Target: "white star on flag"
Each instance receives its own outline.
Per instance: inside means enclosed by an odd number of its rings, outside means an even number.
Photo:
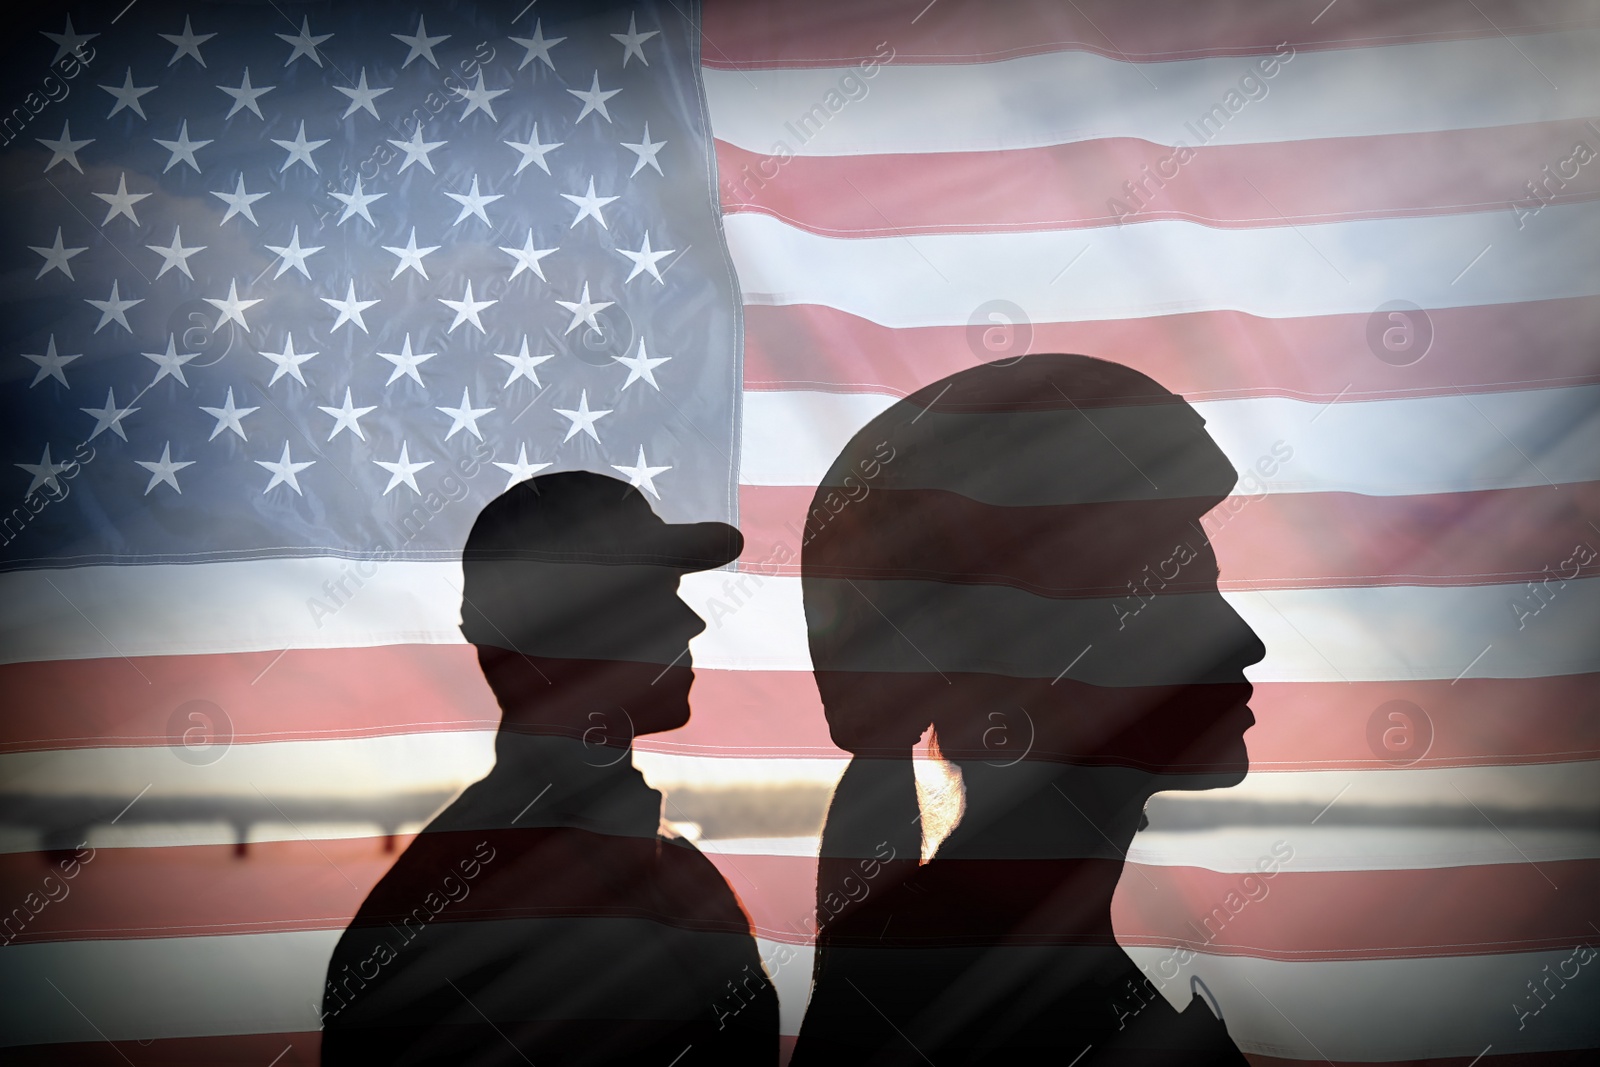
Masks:
[[[608,301],[590,302],[589,285],[585,281],[579,301],[570,302],[557,299],[555,303],[573,313],[573,319],[563,334],[570,334],[580,322],[586,322],[593,330],[601,330],[596,316],[598,312],[612,306],[615,302]]]
[[[469,193],[461,194],[446,191],[444,195],[454,200],[461,206],[461,210],[451,225],[459,224],[470,215],[475,215],[488,225],[489,221],[484,211],[486,205],[502,198],[504,194],[479,194],[479,178],[474,175]]]
[[[125,329],[132,333],[126,317],[126,311],[134,306],[143,302],[143,298],[133,299],[121,299],[119,295],[119,282],[114,279],[108,299],[103,301],[86,298],[84,300],[102,312],[101,317],[93,332],[97,333],[109,323],[115,321]]]
[[[76,33],[69,13],[63,33],[57,34],[46,31],[40,31],[42,35],[55,42],[58,48],[50,64],[55,64],[68,54],[72,53],[82,58],[81,47],[89,41],[99,36],[99,33],[81,34]]]
[[[268,383],[269,387],[285,375],[292,377],[302,385],[307,385],[300,369],[301,364],[317,356],[320,352],[297,353],[294,348],[292,334],[287,335],[284,350],[278,353],[262,352],[261,355],[274,363],[276,368]]]
[[[441,246],[418,247],[415,242],[415,227],[412,226],[407,246],[381,246],[387,251],[398,257],[398,262],[390,280],[398,277],[405,269],[413,269],[426,280],[428,277],[421,258],[435,251]]]
[[[170,456],[170,441],[165,444],[160,459],[151,461],[137,460],[133,462],[151,472],[151,477],[143,495],[149,495],[159,484],[166,483],[181,495],[181,490],[176,477],[177,472],[193,464],[196,461],[173,461]]]
[[[413,163],[420,162],[431,174],[435,171],[429,156],[430,152],[448,143],[448,141],[424,142],[420,124],[414,131],[411,139],[407,141],[389,139],[388,143],[407,154],[396,173],[403,173]]]
[[[299,34],[293,36],[280,33],[274,35],[292,46],[291,54],[285,62],[283,67],[288,67],[302,56],[310,58],[318,67],[322,67],[322,60],[318,52],[318,46],[332,37],[332,33],[313,37],[309,29],[308,18],[303,16],[301,28]]]
[[[81,408],[80,410],[96,418],[96,425],[86,440],[92,441],[102,432],[109,429],[124,441],[128,440],[125,431],[120,423],[122,419],[142,409],[135,407],[118,408],[114,396],[114,389],[108,389],[105,405],[101,408]]]
[[[364,442],[365,436],[358,419],[376,410],[376,406],[354,407],[352,403],[352,391],[348,385],[342,407],[325,406],[319,405],[319,410],[335,418],[335,423],[327,439],[331,441],[342,431],[347,429]]]
[[[50,453],[50,446],[46,442],[39,464],[17,463],[13,464],[33,476],[30,485],[24,493],[24,499],[31,498],[40,487],[48,485],[54,493],[60,494],[61,487],[58,475],[72,465],[68,462],[60,463],[53,462]]]
[[[175,335],[169,334],[168,344],[164,353],[145,352],[141,354],[157,364],[158,371],[150,386],[153,386],[164,378],[170,376],[186,387],[188,386],[183,370],[185,364],[199,357],[200,353],[178,354],[175,348]]]
[[[537,388],[543,388],[535,370],[538,366],[554,358],[553,354],[530,356],[527,335],[523,334],[519,351],[515,354],[494,353],[495,357],[506,362],[512,368],[504,387],[508,387],[520,377],[525,377]]]
[[[297,161],[302,162],[314,173],[319,173],[316,165],[311,156],[312,152],[328,143],[327,139],[308,141],[305,136],[305,122],[301,119],[296,137],[292,140],[271,139],[273,143],[286,150],[288,155],[279,172],[284,172]]]
[[[373,89],[368,87],[365,67],[360,72],[357,86],[353,88],[338,86],[332,87],[338,92],[348,97],[350,102],[340,119],[348,118],[358,110],[365,110],[375,118],[380,118],[375,106],[376,97],[392,91],[393,86]]]
[[[579,114],[574,122],[575,126],[591,113],[597,113],[609,123],[611,119],[605,102],[619,94],[622,90],[600,90],[597,69],[593,75],[591,88],[587,91],[567,89],[568,93],[578,98],[583,104]]]
[[[629,374],[622,387],[623,391],[636,381],[643,380],[660,392],[660,387],[653,374],[654,368],[672,359],[674,357],[648,357],[645,340],[642,336],[639,341],[637,356],[631,359],[624,356],[613,356],[615,360],[629,369]]]
[[[614,250],[633,262],[633,268],[625,279],[625,283],[630,282],[641,273],[647,273],[658,282],[664,282],[656,263],[661,259],[673,254],[677,249],[656,251],[652,250],[649,235],[647,231],[640,249],[636,251],[620,248]]]
[[[251,307],[262,302],[262,298],[243,300],[238,297],[236,291],[236,280],[230,280],[230,288],[228,296],[224,299],[204,298],[206,302],[211,304],[221,312],[214,329],[220,329],[224,322],[231,321],[237,322],[245,332],[250,332],[243,313]]]
[[[457,326],[469,321],[482,333],[486,333],[479,316],[480,312],[498,302],[497,300],[474,301],[472,287],[470,279],[466,282],[465,294],[462,299],[457,301],[439,297],[440,302],[455,311],[456,315],[446,332],[452,332]]]
[[[518,66],[518,70],[525,68],[536,58],[543,62],[550,70],[554,71],[554,65],[550,55],[550,49],[566,40],[566,37],[545,38],[542,33],[542,22],[536,21],[534,36],[529,38],[510,37],[512,41],[526,49],[526,54]]]
[[[421,363],[434,357],[437,353],[421,353],[413,354],[409,332],[404,337],[401,353],[375,353],[381,358],[392,363],[395,367],[385,385],[391,385],[402,376],[410,377],[420,385],[424,385],[418,370]]]
[[[259,224],[253,213],[251,204],[269,195],[269,192],[247,193],[242,174],[238,176],[234,193],[211,191],[211,195],[218,197],[227,205],[228,209],[218,224],[225,223],[236,214],[242,215],[255,225]],[[139,194],[140,198],[151,194]],[[107,194],[94,194],[101,197]]]
[[[229,118],[242,109],[248,109],[259,118],[265,119],[258,102],[260,96],[274,89],[275,85],[253,87],[250,80],[248,67],[245,67],[240,87],[230,87],[218,84],[217,88],[232,97],[235,102],[223,118]]]
[[[507,140],[502,142],[518,151],[522,156],[513,174],[519,174],[531,162],[548,174],[552,173],[544,157],[551,151],[562,146],[564,142],[541,143],[538,137],[538,125],[535,121],[529,141],[523,142]]]
[[[594,177],[590,176],[585,194],[559,194],[564,198],[572,202],[579,210],[569,228],[574,228],[586,217],[593,217],[604,229],[608,227],[600,211],[602,207],[618,199],[618,196],[600,197],[595,194]]]
[[[187,262],[188,258],[199,251],[203,250],[208,246],[182,246],[181,241],[181,227],[175,226],[171,243],[167,246],[149,244],[145,246],[162,257],[163,262],[156,275],[158,279],[169,269],[175,267],[192,280],[193,276]]]
[[[139,115],[140,119],[148,119],[140,103],[140,97],[154,90],[156,86],[137,87],[132,84],[131,67],[126,70],[124,83],[121,87],[102,84],[99,87],[111,94],[116,101],[107,117],[114,117],[120,110],[127,109]]]
[[[578,409],[553,409],[559,414],[569,419],[571,424],[564,438],[563,443],[569,440],[581,431],[588,434],[598,444],[600,439],[594,426],[598,419],[612,413],[611,409],[591,410],[587,404],[586,389],[581,391]]]
[[[62,229],[59,225],[52,246],[29,246],[31,250],[44,257],[45,261],[35,276],[36,280],[52,270],[59,270],[71,280],[76,280],[69,266],[69,260],[87,250],[87,246],[70,248],[64,247]]]
[[[352,323],[364,333],[368,332],[361,314],[365,309],[379,303],[378,299],[363,301],[357,299],[354,290],[354,281],[352,277],[348,284],[347,295],[344,299],[319,298],[338,312],[335,322],[329,330],[330,334],[346,323]]]
[[[437,406],[437,410],[451,417],[452,423],[445,435],[445,440],[449,440],[458,431],[464,429],[480,441],[484,439],[477,425],[477,420],[495,409],[491,407],[477,409],[472,407],[468,389],[464,388],[459,407]]]
[[[259,407],[240,408],[235,406],[232,387],[227,388],[226,398],[222,407],[199,406],[201,410],[217,420],[216,425],[207,440],[213,440],[226,429],[235,433],[243,440],[248,440],[241,419],[257,411]]]
[[[103,226],[119,215],[124,215],[132,221],[135,226],[140,225],[133,209],[134,204],[152,195],[148,193],[129,194],[126,189],[125,172],[119,176],[119,185],[115,193],[91,193],[108,204],[109,210],[101,225]]]
[[[499,122],[492,108],[492,102],[495,98],[508,92],[510,89],[486,90],[484,82],[484,74],[480,66],[477,77],[477,86],[470,88],[452,90],[467,101],[467,106],[459,119],[464,120],[475,111],[481,111],[488,115],[491,120]]]
[[[43,171],[47,172],[60,162],[65,161],[81,174],[84,173],[76,157],[77,151],[93,143],[95,139],[73,140],[70,134],[70,122],[64,122],[63,131],[59,139],[35,138],[53,152]]]
[[[64,387],[71,388],[64,375],[63,367],[72,361],[81,358],[81,354],[58,355],[54,335],[50,334],[47,349],[43,355],[22,353],[22,357],[36,364],[38,368],[29,388],[37,385],[48,377],[52,377],[60,381]]]
[[[200,45],[217,35],[213,33],[198,35],[193,33],[189,16],[186,15],[182,35],[177,35],[161,33],[157,35],[175,46],[175,51],[167,66],[171,67],[186,55],[191,56],[202,68],[206,66],[199,50]]]
[[[614,39],[623,45],[624,51],[622,66],[626,68],[631,57],[637,56],[645,66],[649,65],[642,49],[642,44],[651,38],[658,35],[660,31],[650,31],[642,34],[637,31],[636,20],[636,15],[630,13],[630,24],[627,34],[610,34]]]
[[[646,121],[640,143],[622,143],[622,147],[627,148],[637,156],[635,165],[629,177],[636,175],[647,165],[657,170],[658,174],[663,174],[658,158],[659,151],[667,142],[663,140],[655,143],[650,140],[648,123]]]
[[[501,250],[514,258],[516,263],[509,278],[514,279],[526,269],[537,276],[542,280],[547,280],[542,269],[540,260],[560,249],[558,247],[542,249],[534,248],[533,232],[530,227],[524,246],[520,248],[508,246],[499,246]]]
[[[336,223],[342,225],[347,219],[357,215],[363,218],[370,224],[375,224],[367,209],[370,204],[389,194],[383,193],[368,194],[364,192],[361,175],[357,174],[353,191],[349,193],[332,192],[330,195],[345,205],[344,209]]]
[[[418,463],[409,460],[407,443],[403,441],[399,456],[395,462],[373,460],[374,463],[390,472],[391,477],[383,493],[384,497],[398,485],[405,484],[415,493],[421,495],[415,479],[415,474],[430,465],[434,461],[425,461]]]
[[[419,15],[417,31],[412,35],[393,33],[390,35],[408,46],[408,53],[401,65],[402,70],[413,60],[420,57],[425,59],[437,70],[438,64],[432,52],[434,46],[448,39],[449,35],[429,37],[426,31],[424,16]]]
[[[294,268],[309,280],[311,279],[305,260],[310,255],[323,250],[323,246],[302,247],[298,240],[298,225],[293,228],[290,243],[286,246],[263,246],[280,256],[280,262],[274,278],[279,277],[289,269]]]
[[[286,484],[298,495],[303,495],[297,479],[297,474],[312,465],[317,461],[292,462],[289,444],[286,439],[279,461],[254,460],[256,464],[271,472],[272,476],[263,491],[263,496],[279,484]]]
[[[639,447],[637,462],[633,467],[613,464],[613,468],[627,475],[632,486],[642,488],[659,500],[660,495],[654,484],[654,477],[673,468],[669,466],[649,466],[646,460],[643,445]]]
[[[166,140],[158,138],[151,139],[169,151],[170,157],[163,169],[164,174],[180,161],[186,163],[198,174],[202,172],[195,158],[195,151],[211,144],[213,140],[191,140],[188,135],[187,121],[183,119],[177,140]]]
[[[532,477],[538,472],[550,466],[549,462],[537,463],[529,463],[526,455],[527,447],[525,443],[519,445],[519,451],[517,459],[513,464],[494,460],[493,464],[508,473],[508,479],[505,488],[510,489],[513,485]]]

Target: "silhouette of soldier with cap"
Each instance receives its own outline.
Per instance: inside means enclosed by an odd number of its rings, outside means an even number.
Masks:
[[[503,711],[493,770],[437,815],[370,893],[333,953],[323,1003],[323,1063],[329,1067],[364,1064],[761,1064],[777,1059],[777,998],[760,962],[748,917],[716,868],[690,843],[661,832],[661,794],[649,787],[630,760],[633,737],[683,726],[693,677],[687,645],[706,625],[676,594],[681,574],[727,564],[743,549],[739,531],[722,523],[666,524],[635,487],[599,474],[569,471],[520,482],[483,509],[464,547],[463,630]]]
[[[1040,354],[969,369],[927,386],[877,416],[848,443],[817,491],[807,523],[801,578],[813,666],[833,740],[853,755],[830,804],[821,844],[815,985],[794,1053],[794,1066],[860,1064],[1016,1064],[1245,1067],[1222,1022],[1197,995],[1176,1012],[1115,941],[1110,905],[1146,802],[1156,791],[1236,785],[1248,769],[1242,734],[1253,723],[1244,668],[1263,658],[1263,645],[1217,591],[1217,560],[1198,520],[1229,493],[1237,476],[1191,406],[1139,372],[1087,356]],[[926,863],[911,750],[931,727],[935,749],[960,772],[960,818]]]

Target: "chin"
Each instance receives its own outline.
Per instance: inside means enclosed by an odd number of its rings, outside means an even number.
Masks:
[[[663,732],[677,729],[686,725],[691,717],[689,708],[686,702],[680,708],[663,714],[662,720],[654,732]]]
[[[690,718],[689,704],[682,694],[668,692],[643,707],[629,706],[635,736],[659,733],[678,729],[686,725]]]
[[[1239,737],[1229,744],[1206,753],[1204,758],[1196,762],[1205,770],[1185,771],[1170,775],[1163,775],[1163,789],[1197,791],[1233,787],[1243,782],[1249,772],[1249,754],[1243,739]]]
[[[1227,788],[1239,785],[1244,781],[1247,773],[1245,769],[1231,769],[1160,776],[1160,791],[1200,791]]]

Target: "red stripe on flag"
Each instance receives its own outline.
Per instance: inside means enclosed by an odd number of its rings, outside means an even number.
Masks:
[[[1574,120],[1439,132],[1178,149],[1133,138],[1112,138],[1030,149],[902,155],[774,157],[716,141],[723,210],[762,212],[809,232],[838,237],[900,236],[923,233],[984,233],[1073,228],[1174,219],[1232,228],[1485,211],[1535,211],[1543,204],[1585,201],[1600,196],[1600,170],[1583,170],[1556,189],[1528,190],[1529,182],[1543,177],[1528,161],[1566,159],[1576,142],[1594,139],[1589,123]],[[1202,144],[1206,134],[1190,130],[1183,139]],[[1455,161],[1448,167],[1418,165],[1428,159]]]
[[[1032,324],[1029,351],[1081,353],[1131,366],[1191,400],[1257,396],[1282,396],[1323,402],[1583,384],[1599,381],[1594,358],[1594,323],[1600,320],[1600,296],[1428,310],[1432,355],[1403,368],[1384,363],[1369,345],[1372,314],[1266,319],[1233,310],[1134,319]],[[983,348],[983,331],[988,325],[891,328],[821,305],[746,306],[746,390],[813,389],[842,392],[875,391],[905,396],[933,381],[1002,355]]]
[[[1587,903],[1600,894],[1600,860],[1575,860],[1403,870],[1294,872],[1292,861],[1271,878],[1185,867],[1136,864],[1122,875],[1111,912],[1118,939],[1124,945],[1183,945],[1214,954],[1285,960],[1415,958],[1568,948],[1589,936]],[[375,838],[259,843],[240,859],[228,845],[98,849],[70,883],[69,895],[40,909],[12,943],[28,943],[342,929],[393,860]],[[814,857],[710,853],[709,858],[739,897],[760,937],[797,944],[812,942],[817,861]],[[966,860],[966,877],[994,887],[1059,872],[1055,863]],[[0,855],[0,884],[12,900],[36,890],[49,868],[38,852]],[[946,916],[935,930],[896,929],[903,936],[958,939],[981,931],[950,930]],[[173,885],[195,886],[196,892],[173,894]]]
[[[1263,5],[1240,0],[1198,5],[1181,0],[1158,0],[1133,6],[1110,0],[1061,5],[1049,0],[1019,0],[1000,19],[985,5],[930,4],[918,15],[918,4],[879,8],[846,0],[820,0],[804,5],[786,5],[776,0],[712,0],[704,7],[702,66],[727,69],[848,65],[873,56],[882,40],[893,45],[897,62],[946,63],[992,61],[1067,49],[1087,51],[1118,59],[1176,59],[1269,52],[1286,39],[1302,50],[1490,37],[1594,24],[1594,8],[1580,0],[1541,3],[1534,13],[1517,0],[1481,0],[1469,6],[1395,5],[1379,0],[1346,0],[1324,18],[1311,6]]]
[[[235,743],[281,742],[498,728],[500,715],[468,645],[404,645],[332,650],[296,650],[290,669],[252,681],[275,653],[143,658],[138,662],[150,685],[128,686],[127,663],[119,659],[44,662],[0,666],[0,685],[10,696],[10,714],[0,719],[0,751],[17,752],[181,744],[167,733],[174,711],[191,699],[209,700],[228,714]],[[1251,705],[1258,722],[1245,736],[1254,770],[1379,769],[1389,766],[1368,744],[1368,723],[1382,705],[1399,699],[1420,707],[1433,725],[1434,741],[1420,767],[1507,765],[1600,759],[1600,717],[1574,714],[1572,709],[1600,705],[1600,673],[1540,678],[1257,684]],[[691,696],[693,713],[687,727],[638,739],[638,749],[679,755],[842,758],[845,754],[832,743],[810,672],[698,670]]]
[[[1369,496],[1351,493],[1281,493],[1233,496],[1223,501],[1201,521],[1216,550],[1221,571],[1220,587],[1228,590],[1403,585],[1445,586],[1507,584],[1507,603],[1531,596],[1524,583],[1562,580],[1600,571],[1600,564],[1562,566],[1579,544],[1600,544],[1592,522],[1600,522],[1600,482],[1457,493],[1401,496]],[[740,491],[740,526],[746,540],[740,566],[759,575],[798,575],[805,518],[815,490],[801,486],[743,486]]]

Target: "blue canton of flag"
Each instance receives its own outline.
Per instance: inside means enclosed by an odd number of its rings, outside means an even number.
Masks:
[[[390,552],[409,559],[452,559],[482,503],[539,470],[588,469],[632,481],[668,520],[732,519],[736,503],[735,422],[740,382],[737,298],[714,197],[714,162],[698,71],[700,38],[691,12],[651,6],[477,4],[187,7],[143,2],[93,34],[51,24],[6,75],[5,99],[24,102],[0,120],[0,164],[10,196],[0,248],[6,263],[4,422],[11,494],[0,562],[7,567]]]

